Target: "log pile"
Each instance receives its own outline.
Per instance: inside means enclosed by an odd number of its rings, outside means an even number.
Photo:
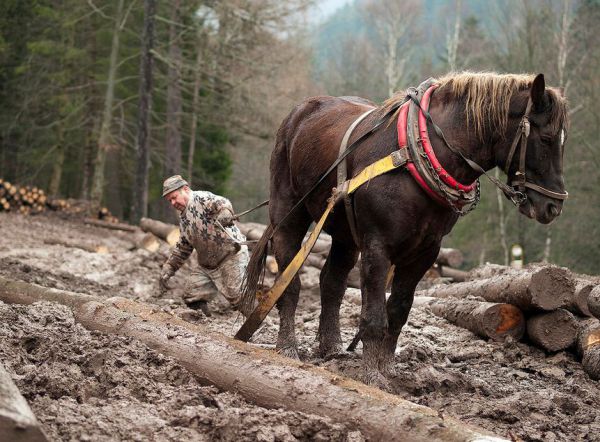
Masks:
[[[435,315],[443,318],[480,336],[497,340],[510,336],[517,340],[524,336],[528,343],[549,352],[554,352],[571,349],[582,359],[584,369],[592,379],[600,379],[600,322],[591,316],[600,317],[600,287],[581,275],[577,275],[564,268],[548,265],[533,265],[528,268],[519,270],[497,265],[489,265],[469,272],[466,282],[440,286],[416,292],[415,305],[426,307]],[[497,334],[496,330],[502,330],[505,319],[507,324],[517,324],[522,333]],[[502,308],[511,314],[502,313]],[[524,318],[523,322],[513,318]]]
[[[16,212],[25,215],[34,215],[48,210],[64,212],[72,214],[80,214],[92,212],[91,207],[89,202],[69,199],[51,198],[46,194],[44,190],[34,186],[20,186],[0,178],[0,212]],[[110,213],[106,207],[101,207],[94,215],[99,219],[109,222],[117,223],[118,219]]]

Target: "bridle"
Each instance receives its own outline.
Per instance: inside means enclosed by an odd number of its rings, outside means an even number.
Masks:
[[[518,168],[510,185],[512,191],[509,197],[515,205],[520,206],[527,201],[527,196],[525,193],[526,187],[551,198],[563,201],[568,198],[568,192],[556,192],[527,181],[525,172],[526,170],[525,166],[527,147],[527,143],[530,132],[530,124],[529,117],[532,106],[532,99],[529,97],[525,112],[519,124],[519,128],[510,148],[504,171],[509,178],[509,170],[518,145],[520,144],[520,148]]]
[[[465,156],[462,152],[451,145],[445,137],[442,131],[433,121],[428,111],[420,106],[420,102],[416,97],[412,88],[406,96],[411,100],[420,108],[438,136],[440,137],[449,150],[459,156],[474,170],[484,175],[495,185],[518,207],[524,204],[528,200],[525,190],[528,188],[551,198],[563,201],[568,198],[568,192],[557,192],[550,190],[526,180],[526,169],[525,165],[528,139],[530,132],[530,124],[529,117],[532,107],[532,100],[529,96],[525,112],[519,124],[519,128],[512,143],[505,165],[505,172],[508,177],[510,185],[504,183],[489,174],[478,164]],[[509,169],[516,151],[516,147],[520,145],[519,162],[518,169],[512,181],[510,181]]]

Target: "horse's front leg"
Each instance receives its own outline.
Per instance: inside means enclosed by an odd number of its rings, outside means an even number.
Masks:
[[[381,363],[381,371],[389,376],[395,374],[395,363],[394,356],[399,336],[403,326],[407,321],[413,302],[415,289],[418,283],[426,272],[434,263],[439,251],[439,245],[437,245],[418,256],[420,257],[408,265],[399,260],[396,264],[392,286],[392,290],[386,306],[388,323],[388,327],[386,335],[384,339],[384,353]]]
[[[387,388],[389,384],[381,372],[381,365],[385,359],[386,354],[384,344],[384,339],[387,333],[388,325],[385,297],[385,288],[386,276],[390,266],[390,262],[384,252],[382,245],[375,242],[367,243],[362,253],[361,266],[362,306],[360,328],[361,338],[363,345],[363,378],[365,383],[383,388]]]

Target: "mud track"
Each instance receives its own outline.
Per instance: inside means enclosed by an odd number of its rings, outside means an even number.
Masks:
[[[214,387],[203,387],[175,361],[157,353],[134,340],[89,332],[75,322],[68,308],[42,303],[29,306],[0,305],[0,356],[52,440],[363,440],[361,435],[320,416],[260,408],[247,403],[233,393],[217,391]],[[571,352],[547,354],[524,343],[486,341],[419,308],[414,308],[400,339],[396,357],[398,375],[391,380],[394,394],[506,437],[532,441],[600,441],[600,383],[589,379]],[[180,298],[192,270],[186,265],[174,278],[175,288],[165,297],[160,297],[157,284],[162,258],[141,250],[128,251],[129,243],[119,233],[84,225],[80,221],[60,218],[53,214],[30,217],[0,213],[0,275],[57,288],[108,297],[117,295],[157,304],[167,310],[175,310],[226,335],[233,335],[243,321],[221,298],[211,303],[211,318],[186,309]],[[354,378],[359,378],[360,350],[343,358],[323,361],[314,356],[319,310],[318,289],[303,289],[296,319],[301,358]],[[358,323],[360,306],[345,300],[341,312],[344,343],[351,341]],[[44,244],[45,237],[104,244],[109,248],[109,254],[94,254],[78,249]],[[272,313],[253,341],[268,348],[275,342],[277,315]],[[308,283],[316,276],[308,273],[302,276]]]

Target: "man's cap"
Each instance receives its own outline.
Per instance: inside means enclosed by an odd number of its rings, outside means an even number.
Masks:
[[[189,186],[188,182],[183,179],[180,175],[175,175],[166,179],[163,184],[163,188],[162,197],[164,197],[168,194],[185,186]]]

